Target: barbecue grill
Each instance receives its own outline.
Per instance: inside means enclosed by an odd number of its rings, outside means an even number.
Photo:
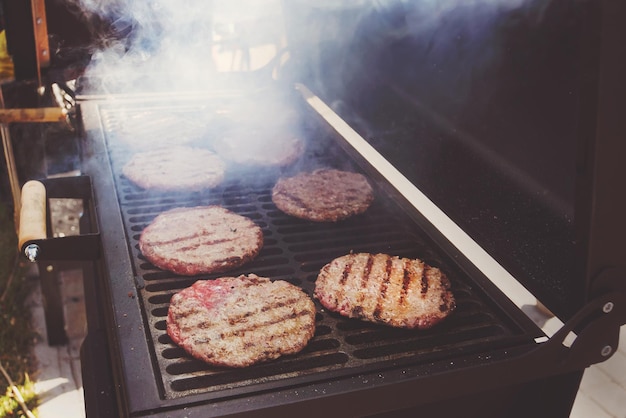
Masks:
[[[533,170],[504,157],[507,151],[463,133],[464,119],[454,125],[446,115],[446,102],[426,87],[420,95],[407,84],[409,42],[366,43],[412,17],[411,8],[400,1],[369,14],[355,6],[349,11],[298,4],[284,5],[293,58],[277,79],[275,67],[249,72],[216,75],[217,82],[193,92],[124,92],[105,79],[82,79],[85,92],[79,99],[83,175],[74,179],[93,194],[86,202],[85,231],[98,231],[97,243],[90,233],[84,264],[88,333],[81,351],[87,416],[413,416],[419,412],[421,416],[568,416],[585,367],[608,358],[617,348],[619,327],[626,322],[626,284],[621,237],[626,229],[623,189],[624,168],[618,161],[626,152],[618,134],[626,129],[618,108],[624,92],[624,54],[619,44],[625,34],[619,23],[626,14],[626,7],[619,1],[562,2],[567,30],[579,30],[575,43],[582,63],[576,80],[579,123],[573,129],[584,145],[576,152],[572,140],[563,155],[575,158],[578,176],[575,193],[563,192],[560,184],[540,188],[509,174]],[[167,209],[217,204],[250,218],[263,229],[264,246],[256,259],[226,275],[255,274],[294,283],[311,296],[319,269],[334,258],[352,252],[383,253],[421,259],[447,273],[458,305],[449,318],[427,331],[395,329],[345,318],[317,306],[315,336],[301,353],[242,369],[212,367],[191,357],[167,336],[165,320],[171,295],[199,280],[211,280],[225,274],[183,277],[156,268],[143,257],[137,245],[142,229]],[[208,191],[158,193],[138,188],[122,175],[122,166],[138,150],[184,140],[190,145],[210,147],[213,139],[242,124],[242,107],[260,112],[276,99],[297,116],[280,126],[306,141],[306,153],[297,165],[281,168],[238,167],[228,171],[223,185]],[[278,177],[322,167],[332,167],[364,173],[374,188],[376,200],[366,212],[338,223],[313,223],[288,216],[274,207],[270,192]],[[369,47],[361,64],[331,62],[323,58],[332,49],[352,59],[342,30],[355,30]],[[524,311],[536,296],[558,316],[556,329],[534,323]],[[315,55],[301,29],[344,19],[333,35],[316,44]],[[39,259],[50,259],[45,238],[23,244],[40,244]],[[440,72],[419,75],[442,90]],[[469,174],[453,175],[453,166],[471,174],[481,188],[470,181],[454,185]],[[515,221],[513,226],[498,228],[498,216]],[[343,76],[350,79],[349,89],[335,89]],[[421,141],[418,155],[413,142],[416,135],[432,141]],[[563,144],[542,144],[550,154]],[[355,67],[369,70],[356,77]]]

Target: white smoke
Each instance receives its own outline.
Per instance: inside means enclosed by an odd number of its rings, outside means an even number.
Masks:
[[[92,61],[85,74],[90,80],[103,80],[95,88],[101,92],[111,90],[129,92],[159,89],[172,91],[204,88],[210,86],[214,81],[216,73],[227,71],[235,72],[255,70],[270,63],[284,45],[284,31],[279,0],[161,0],[157,1],[105,0],[73,0],[79,3],[83,13],[99,15],[111,23],[111,30],[93,53]]]
[[[484,31],[500,13],[522,8],[533,8],[539,15],[550,1],[530,0],[316,0],[148,0],[144,1],[124,0],[68,0],[68,4],[74,2],[85,15],[97,15],[110,22],[116,36],[101,40],[86,74],[105,81],[98,89],[106,89],[114,85],[117,90],[132,91],[158,89],[166,90],[195,89],[213,84],[215,73],[227,71],[249,71],[268,65],[290,41],[285,29],[285,17],[282,8],[296,7],[311,13],[340,16],[320,23],[311,35],[316,41],[335,40],[337,36],[350,37],[362,17],[370,16],[372,12],[381,14],[398,9],[402,10],[404,24],[400,27],[387,27],[387,38],[430,33],[451,15],[465,13],[475,18],[474,27]],[[446,34],[437,33],[437,42],[441,42]],[[300,37],[307,38],[309,34],[299,34]]]

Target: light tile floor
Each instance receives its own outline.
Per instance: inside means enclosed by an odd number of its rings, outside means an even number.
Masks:
[[[36,390],[41,402],[38,410],[40,418],[80,418],[85,417],[80,358],[79,352],[85,333],[85,313],[82,289],[82,275],[80,271],[68,271],[61,274],[62,289],[64,289],[64,298],[66,327],[69,343],[62,346],[48,346],[41,291],[38,285],[30,298],[30,302],[33,324],[40,337],[36,342],[34,349],[34,354],[38,364],[38,372],[34,377]]]
[[[626,418],[626,326],[622,326],[620,332],[620,341],[618,351],[606,361],[592,366],[586,369],[570,418],[600,418],[604,417],[617,418]]]

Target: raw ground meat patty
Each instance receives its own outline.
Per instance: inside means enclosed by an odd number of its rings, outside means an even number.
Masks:
[[[282,211],[290,215],[304,219],[321,222],[335,222],[363,212],[369,207],[374,198],[372,188],[362,174],[332,169],[320,169],[309,173],[300,173],[295,176],[286,178],[280,178],[275,185],[272,192],[272,199],[275,205]]]
[[[345,255],[335,259],[321,269],[316,282],[314,295],[324,307],[345,316],[402,328],[428,329],[447,317],[455,309],[455,300],[450,288],[450,282],[439,269],[432,267],[417,259],[400,258],[384,254],[357,253]]]
[[[199,191],[216,187],[224,180],[225,164],[221,158],[211,151],[205,149],[177,146],[178,147],[160,148],[135,154],[123,167],[122,172],[131,182],[144,189],[160,191]]]
[[[299,288],[285,281],[273,281],[250,274],[249,276],[227,277],[211,280],[199,280],[190,287],[181,291],[173,296],[170,302],[167,319],[167,332],[171,339],[195,358],[214,365],[237,367],[243,367],[289,354],[294,354],[302,350],[315,333],[315,307],[313,301]]]
[[[263,234],[261,228],[248,218],[234,213],[220,206],[200,206],[189,208],[176,208],[160,214],[142,231],[139,242],[140,249],[145,258],[158,267],[182,275],[192,275],[221,272],[240,266],[256,257],[263,244]]]

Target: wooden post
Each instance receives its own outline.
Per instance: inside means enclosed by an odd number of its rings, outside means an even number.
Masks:
[[[60,122],[65,122],[67,117],[67,111],[59,107],[46,107],[44,108],[14,108],[6,109],[0,108],[0,124],[5,124],[17,122],[26,123]]]
[[[50,55],[46,15],[45,4],[45,0],[31,0],[31,5],[33,25],[35,45],[36,51],[37,71],[39,86],[42,86],[41,72],[41,68],[45,68],[49,66],[50,62]]]

